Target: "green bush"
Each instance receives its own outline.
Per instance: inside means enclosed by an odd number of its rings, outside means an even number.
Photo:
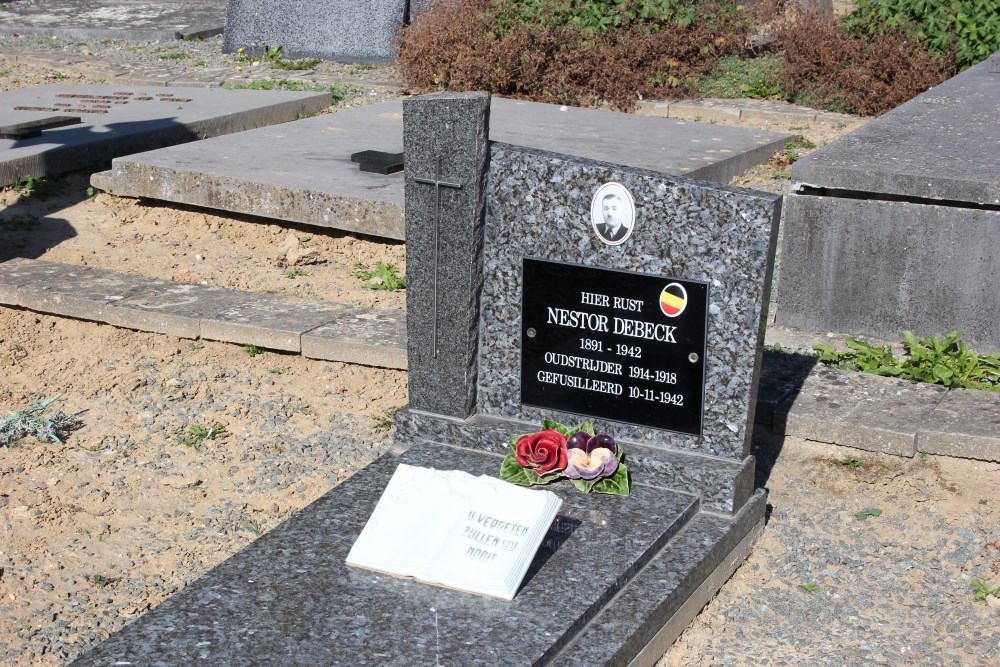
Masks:
[[[959,69],[964,69],[985,59],[1000,48],[1000,4],[995,0],[855,0],[855,10],[845,18],[845,25],[854,36],[869,36],[886,28],[901,28],[921,41],[924,47],[939,56],[947,58],[952,54]]]

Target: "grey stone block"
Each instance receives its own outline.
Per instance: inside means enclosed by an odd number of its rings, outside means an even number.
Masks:
[[[484,93],[442,93],[404,100],[404,145],[405,161],[407,261],[407,325],[409,406],[458,418],[468,417],[474,410],[479,339],[479,301],[483,278],[482,255],[490,97]]]
[[[754,466],[752,457],[739,461],[652,448],[621,439],[627,457],[626,462],[634,480],[657,487],[673,489],[699,496],[703,508],[715,512],[730,514],[741,508],[753,492]],[[506,442],[512,436],[536,431],[539,424],[508,419],[476,415],[467,419],[454,419],[404,407],[395,414],[395,441],[404,445],[425,441],[440,443],[460,443],[465,448],[501,455],[508,453]],[[621,425],[592,420],[597,431],[617,432]]]
[[[86,167],[119,156],[291,120],[304,111],[317,111],[329,105],[330,94],[275,91],[230,90],[201,88],[174,88],[162,91],[126,86],[88,85],[53,85],[18,89],[0,94],[0,126],[48,117],[55,113],[82,116],[82,124],[44,131],[40,137],[17,140],[0,140],[0,185],[10,185],[25,176],[39,177]]]
[[[1000,393],[969,389],[955,389],[948,392],[934,409],[920,425],[916,437],[916,450],[923,452],[1000,462]]]
[[[227,54],[262,41],[271,46],[281,44],[283,57],[296,59],[310,57],[349,63],[388,63],[395,59],[396,51],[393,42],[403,24],[407,0],[228,0],[223,50]]]
[[[388,368],[407,369],[406,324],[404,312],[353,307],[349,307],[332,321],[302,334],[301,339],[302,354],[309,358],[341,361]]]
[[[1000,111],[996,102],[1000,95],[1000,78],[990,73],[989,61],[980,63],[795,163],[792,170],[794,181],[826,188],[993,205],[1000,205]]]
[[[823,367],[817,367],[808,377],[797,395],[788,399],[775,410],[773,430],[777,433],[866,450],[912,457],[916,452],[916,435],[920,425],[941,401],[947,392],[944,387],[925,384],[914,384],[909,381]]]
[[[396,239],[404,238],[402,174],[384,176],[361,172],[349,155],[366,150],[402,152],[402,102],[393,101],[246,132],[115,159],[111,173],[95,176],[94,186],[128,196],[146,197]],[[750,166],[766,161],[791,135],[671,120],[494,98],[491,102],[491,139],[573,155],[725,183]]]
[[[913,330],[918,336],[943,335],[952,330],[965,331],[965,342],[981,352],[1000,351],[1000,328],[997,317],[1000,310],[1000,246],[995,241],[1000,228],[1000,212],[903,203],[798,195],[787,197],[776,321],[780,325],[815,331],[834,331],[898,341],[903,330]]]

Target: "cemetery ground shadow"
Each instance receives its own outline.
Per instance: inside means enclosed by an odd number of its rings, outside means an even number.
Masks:
[[[780,403],[794,401],[800,392],[807,377],[816,364],[816,358],[812,355],[765,350],[763,355],[760,394],[766,390],[781,394]],[[755,423],[752,451],[755,456],[755,488],[764,488],[783,448],[784,436],[774,432],[771,419],[765,423]]]
[[[77,232],[67,219],[46,215],[48,211],[62,210],[78,204],[87,198],[86,187],[91,172],[77,172],[68,176],[39,182],[32,191],[22,192],[17,200],[0,210],[0,263],[16,258],[37,259],[59,244],[77,236]]]

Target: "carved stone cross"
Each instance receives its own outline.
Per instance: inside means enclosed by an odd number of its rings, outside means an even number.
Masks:
[[[438,338],[437,334],[438,322],[438,287],[440,210],[441,188],[445,187],[461,189],[461,184],[441,180],[441,158],[438,154],[434,178],[413,177],[415,182],[433,185],[435,189],[434,238],[434,257],[433,261],[434,267],[432,322],[432,333],[433,357],[436,358],[438,353]]]

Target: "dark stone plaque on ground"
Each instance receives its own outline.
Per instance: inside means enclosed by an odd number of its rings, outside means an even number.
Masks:
[[[708,291],[707,283],[654,275],[594,268],[580,265],[526,258],[523,263],[521,403],[696,435],[702,434]]]

